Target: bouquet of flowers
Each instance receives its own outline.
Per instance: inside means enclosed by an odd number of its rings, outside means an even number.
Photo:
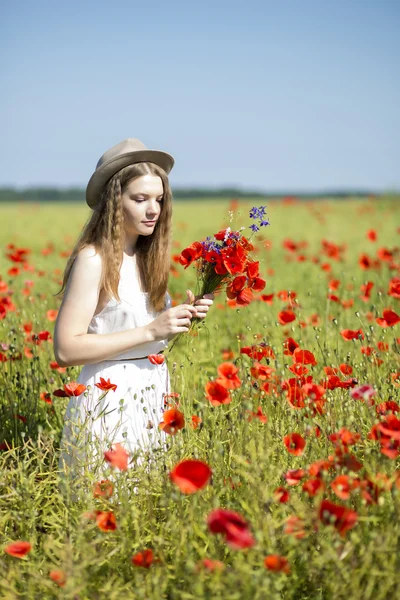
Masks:
[[[192,264],[196,265],[198,278],[197,285],[199,291],[198,298],[208,293],[216,293],[225,290],[228,299],[235,299],[238,305],[246,306],[253,300],[253,292],[259,292],[265,288],[266,281],[259,276],[259,262],[253,259],[251,253],[255,249],[250,240],[253,234],[269,224],[265,214],[266,206],[254,207],[250,210],[250,217],[256,221],[248,228],[252,230],[249,240],[241,233],[245,228],[241,227],[237,232],[228,227],[201,241],[196,241],[182,251],[179,257],[179,262],[185,269]]]

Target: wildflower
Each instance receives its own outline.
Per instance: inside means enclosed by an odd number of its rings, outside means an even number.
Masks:
[[[64,587],[66,583],[66,575],[64,571],[60,569],[55,569],[49,572],[49,578],[53,581],[58,584],[59,587]]]
[[[217,381],[211,381],[206,384],[205,389],[207,397],[213,406],[216,406],[222,404],[229,404],[232,400],[229,393],[229,390],[219,382]]]
[[[109,377],[106,381],[103,377],[100,377],[100,383],[96,383],[95,386],[100,389],[104,391],[106,391],[110,390],[114,391],[117,389],[117,385],[111,383]]]
[[[103,531],[113,531],[117,528],[117,524],[115,514],[110,511],[99,511],[96,517],[96,521],[99,528]]]
[[[382,327],[392,327],[400,322],[400,315],[390,309],[385,309],[383,312],[383,318],[377,318],[375,319],[378,325]]]
[[[32,546],[29,542],[25,541],[17,541],[9,544],[3,548],[4,552],[14,557],[21,558],[31,551]]]
[[[76,397],[81,395],[88,388],[83,384],[79,384],[76,382],[71,382],[68,384],[64,384],[63,390],[59,389],[55,390],[52,394],[58,397],[69,397],[74,396]]]
[[[350,392],[352,398],[357,400],[368,401],[376,395],[376,391],[370,384],[364,384],[353,388]]]
[[[272,554],[274,555],[269,555],[265,557],[264,562],[265,567],[269,570],[277,572],[283,572],[286,574],[290,574],[290,567],[287,559],[283,556],[276,554]]]
[[[188,494],[194,493],[206,486],[212,474],[210,467],[204,462],[200,460],[190,459],[186,459],[177,464],[172,470],[169,475],[170,479],[176,484],[183,493]]]
[[[128,466],[128,459],[129,455],[123,446],[119,443],[112,444],[112,449],[104,452],[104,458],[110,465],[123,471],[127,470]]]
[[[219,376],[217,380],[219,383],[227,389],[235,389],[240,387],[242,383],[240,379],[237,374],[239,370],[233,363],[229,362],[225,362],[218,365],[217,371]]]
[[[254,538],[249,530],[249,526],[245,519],[238,513],[232,511],[219,508],[212,511],[207,518],[207,523],[210,530],[214,534],[219,533],[223,534],[228,545],[234,549],[242,549],[254,546],[255,542]]]
[[[145,549],[144,551],[136,553],[136,554],[131,557],[132,564],[136,566],[139,566],[145,568],[149,568],[152,563],[153,563],[154,559],[154,557],[152,549]]]
[[[185,423],[184,415],[176,407],[166,410],[163,414],[163,421],[159,423],[159,428],[169,435],[175,435],[178,431],[184,427]]]
[[[283,440],[288,452],[296,456],[302,455],[305,447],[306,443],[304,439],[300,434],[296,433],[292,433],[284,437]]]
[[[345,535],[347,531],[353,528],[357,522],[358,518],[357,512],[351,510],[347,508],[329,501],[330,500],[322,500],[319,510],[319,518],[324,525],[333,525],[342,537]]]

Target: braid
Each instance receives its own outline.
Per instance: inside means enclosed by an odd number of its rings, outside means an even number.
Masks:
[[[109,275],[115,289],[118,289],[118,285],[120,277],[120,269],[122,260],[123,252],[124,224],[124,218],[122,204],[122,195],[120,177],[117,175],[111,179],[110,191],[110,195],[108,204],[106,229],[106,238],[109,242],[111,246],[110,250],[111,258],[111,262],[110,266],[112,270]]]

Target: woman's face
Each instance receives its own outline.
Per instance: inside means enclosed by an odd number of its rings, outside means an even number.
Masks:
[[[160,216],[163,196],[163,185],[162,180],[159,176],[145,175],[136,178],[130,182],[122,195],[122,202],[125,218],[125,228],[128,233],[146,236],[151,235]]]

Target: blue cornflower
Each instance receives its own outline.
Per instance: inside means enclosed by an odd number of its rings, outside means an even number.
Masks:
[[[258,218],[258,211],[257,207],[253,207],[250,211],[249,216],[253,219]]]
[[[268,220],[262,220],[260,223],[260,227],[266,226],[270,224]]]
[[[267,207],[265,206],[262,206],[258,207],[254,207],[251,209],[249,214],[251,219],[259,219],[259,220],[263,219]]]
[[[253,224],[248,228],[252,229],[253,232],[255,232],[259,231],[259,227],[255,224]]]

